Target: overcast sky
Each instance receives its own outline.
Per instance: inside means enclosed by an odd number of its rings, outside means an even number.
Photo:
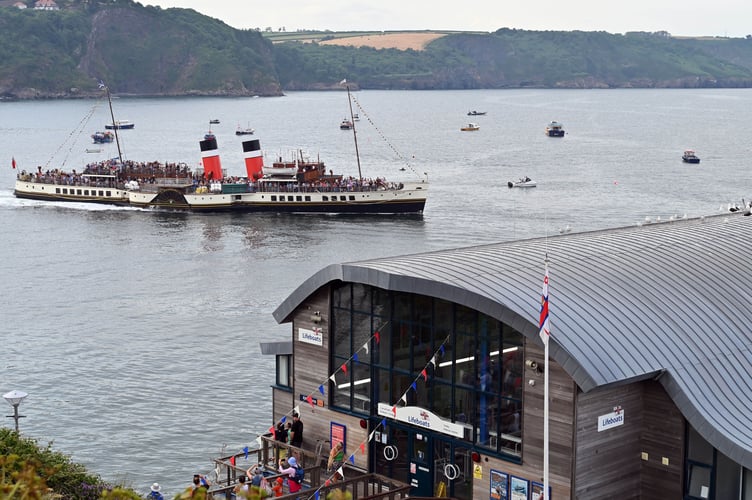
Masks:
[[[494,31],[503,27],[527,30],[600,31],[623,33],[630,31],[666,31],[677,36],[715,36],[744,37],[752,32],[752,0],[634,0],[621,2],[605,0],[535,0],[529,1],[499,0],[471,0],[463,2],[443,0],[276,0],[272,1],[182,0],[142,1],[143,5],[157,5],[163,8],[178,7],[194,9],[203,14],[220,19],[229,25],[241,29],[270,28],[277,30],[283,27],[288,31],[304,29],[342,31],[397,30],[431,30]]]

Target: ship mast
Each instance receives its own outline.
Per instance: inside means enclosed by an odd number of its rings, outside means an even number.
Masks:
[[[359,156],[357,137],[355,122],[349,85],[346,85],[347,92],[351,119],[355,148],[359,176],[359,180],[362,186],[362,177],[361,166]]]
[[[106,92],[108,100],[109,108],[111,115],[112,123],[116,142],[118,151],[118,155],[120,163],[123,164],[123,161],[121,149],[119,141],[118,131],[118,127],[114,117],[114,114],[111,99],[111,95],[108,87],[104,83],[100,82],[100,88],[103,88]]]

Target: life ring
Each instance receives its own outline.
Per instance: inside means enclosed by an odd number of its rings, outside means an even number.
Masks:
[[[384,448],[383,453],[384,457],[387,461],[391,461],[395,460],[398,456],[398,450],[396,446],[392,445],[389,445]]]
[[[454,480],[458,478],[460,474],[460,470],[458,466],[454,464],[446,464],[444,468],[444,474],[449,481]]]

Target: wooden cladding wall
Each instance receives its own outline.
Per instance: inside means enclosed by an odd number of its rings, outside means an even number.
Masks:
[[[575,403],[576,385],[570,376],[554,360],[549,360],[549,479],[552,490],[552,497],[558,500],[573,498],[571,488],[573,469],[575,421]],[[544,352],[542,346],[527,340],[525,350],[525,360],[537,362],[538,372],[525,364],[523,376],[523,472],[522,477],[541,482],[543,477],[544,419]]]
[[[577,405],[578,417],[576,475],[575,487],[577,498],[659,499],[682,498],[684,442],[684,418],[658,382],[650,380],[619,387],[594,390],[586,394],[579,392]],[[598,432],[598,417],[612,412],[616,406],[621,407],[624,417],[623,425]]]
[[[642,436],[641,441],[641,452],[646,454],[641,463],[641,500],[663,500],[669,498],[681,498],[683,489],[685,442],[685,419],[658,381],[647,381],[642,384],[644,393]]]
[[[640,499],[640,490],[641,448],[640,444],[643,418],[643,393],[641,384],[631,384],[614,388],[596,389],[586,393],[578,392],[577,399],[576,460],[575,471],[575,498],[603,498]],[[600,416],[612,413],[616,407],[620,407],[624,418],[622,425],[598,431],[598,420]]]

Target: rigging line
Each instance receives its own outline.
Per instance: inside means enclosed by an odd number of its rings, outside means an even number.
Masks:
[[[363,114],[367,120],[374,128],[380,136],[389,147],[405,164],[416,176],[420,177],[420,174],[414,169],[410,163],[396,148],[387,138],[378,126],[372,121],[370,117],[366,111],[360,104],[356,97],[352,96],[351,98],[357,107]]]
[[[100,103],[98,99],[89,111],[69,134],[67,138],[62,142],[49,158],[45,164],[45,170],[48,170],[51,162],[70,141],[70,145],[61,163],[60,168],[64,168],[65,165],[72,150],[76,143],[76,141],[90,120]]]

